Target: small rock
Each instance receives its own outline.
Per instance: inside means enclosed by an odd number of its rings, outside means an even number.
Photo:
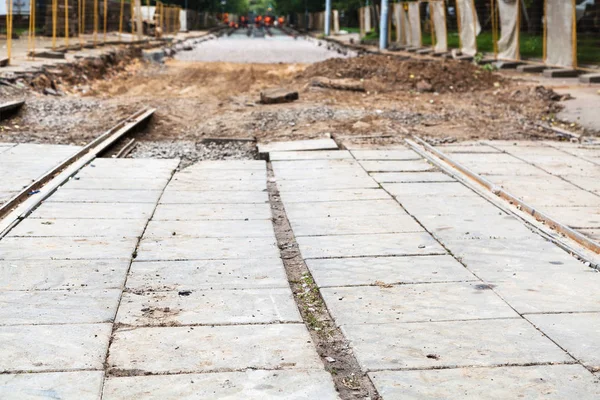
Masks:
[[[325,357],[325,359],[330,363],[336,362],[337,361],[333,358],[329,356]]]
[[[299,99],[299,95],[297,91],[294,91],[282,88],[274,88],[270,89],[267,89],[260,93],[260,102],[263,104],[276,104],[292,102]]]
[[[416,88],[418,92],[432,92],[434,91],[433,87],[429,82],[422,80],[417,83]]]

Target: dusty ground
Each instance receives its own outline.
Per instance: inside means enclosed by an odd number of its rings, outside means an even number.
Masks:
[[[186,140],[196,143],[205,138],[220,137],[268,140],[318,137],[330,133],[340,135],[390,135],[399,139],[409,134],[447,140],[555,137],[537,127],[536,123],[553,119],[560,108],[560,96],[542,87],[486,71],[479,67],[456,61],[402,61],[384,56],[369,55],[357,58],[337,58],[314,64],[284,64],[169,61],[163,66],[149,66],[137,60],[108,70],[101,80],[91,78],[84,81],[65,79],[57,83],[58,90],[67,94],[61,98],[27,91],[27,107],[21,115],[0,126],[0,141],[34,141],[68,143],[86,142],[114,124],[116,120],[141,107],[156,107],[157,111],[150,126],[137,139],[144,141],[163,141]],[[257,103],[260,91],[265,88],[282,86],[297,89],[301,100],[289,104],[261,105]],[[362,81],[367,91],[363,93],[311,87],[310,82],[317,76]],[[0,86],[7,98],[24,96],[15,89]],[[243,46],[244,40],[228,39]],[[292,51],[294,41],[288,43]]]

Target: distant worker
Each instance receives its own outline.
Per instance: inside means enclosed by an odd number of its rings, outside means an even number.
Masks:
[[[266,27],[270,26],[271,22],[271,17],[269,16],[265,16],[264,23]]]
[[[229,17],[228,13],[224,13],[223,16],[223,22],[226,24],[230,23],[229,22]]]
[[[285,18],[282,16],[281,15],[278,19],[278,24],[279,26],[283,26],[284,22],[285,22]]]

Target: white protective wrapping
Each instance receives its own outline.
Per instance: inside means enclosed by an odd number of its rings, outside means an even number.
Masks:
[[[570,68],[576,67],[574,32],[575,28],[574,23],[574,16],[576,11],[574,2],[570,0],[546,0],[546,56],[545,63],[551,66],[556,66]]]
[[[392,3],[393,11],[393,20],[395,25],[396,33],[396,42],[402,45],[407,45],[406,25],[407,27],[407,17],[403,7],[403,3]]]
[[[500,29],[500,36],[497,43],[498,49],[498,59],[503,60],[520,60],[519,39],[519,8],[521,7],[520,0],[498,0],[499,21]]]
[[[456,0],[457,10],[459,21],[460,32],[459,33],[461,41],[461,52],[465,55],[474,56],[477,52],[476,36],[481,32],[481,28],[474,5],[473,0]]]
[[[434,52],[448,52],[447,37],[447,27],[446,23],[445,2],[442,0],[433,0],[429,2],[430,8],[430,16],[433,24],[433,28],[435,33],[435,41]]]
[[[412,2],[408,4],[408,14],[409,28],[407,31],[408,35],[408,45],[415,47],[422,47],[421,26],[419,6],[419,2]]]
[[[371,8],[368,6],[364,8],[364,16],[365,28],[365,32],[368,33],[371,31],[372,27],[371,12]]]

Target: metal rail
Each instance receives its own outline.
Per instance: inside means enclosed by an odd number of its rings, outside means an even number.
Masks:
[[[60,163],[16,195],[0,208],[0,238],[34,210],[38,205],[82,168],[108,149],[124,136],[137,126],[151,117],[156,109],[143,109],[122,120],[118,124],[89,143],[75,154]]]
[[[565,225],[544,213],[537,210],[533,207],[500,187],[452,159],[420,138],[414,136],[414,138],[424,149],[433,154],[438,158],[446,163],[483,187],[493,194],[518,207],[518,209],[528,214],[540,222],[561,234],[573,240],[582,246],[600,255],[600,244]],[[409,146],[415,150],[419,149],[418,145],[410,140],[405,139]],[[421,154],[423,152],[417,151]]]

